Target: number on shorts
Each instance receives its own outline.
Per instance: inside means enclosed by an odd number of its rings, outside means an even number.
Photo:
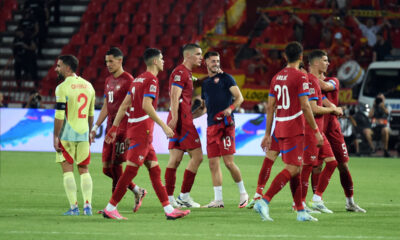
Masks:
[[[78,118],[86,118],[86,114],[82,114],[82,112],[86,106],[87,104],[88,99],[86,95],[83,93],[81,93],[78,97],[78,101],[80,104],[81,100],[82,99],[83,99],[83,103],[79,109],[78,112]]]
[[[347,148],[345,143],[342,143],[342,147],[344,155],[345,155],[349,154],[347,152]]]
[[[116,156],[122,155],[125,151],[125,144],[124,142],[118,143],[120,142],[116,142],[116,146],[115,153],[116,151]]]
[[[224,149],[229,149],[229,148],[231,145],[231,141],[230,136],[227,136],[223,138]]]
[[[286,110],[289,109],[290,105],[290,100],[288,88],[286,85],[281,86],[279,85],[275,85],[274,89],[277,93],[277,100],[279,101],[282,95],[282,105],[278,105],[277,108],[278,109],[282,109],[282,108]]]

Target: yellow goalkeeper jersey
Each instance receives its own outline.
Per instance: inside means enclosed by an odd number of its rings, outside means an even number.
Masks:
[[[89,141],[89,131],[88,116],[94,116],[95,92],[91,83],[78,76],[69,76],[62,83],[58,85],[55,91],[56,99],[56,105],[55,118],[57,119],[64,120],[63,128],[60,139],[66,141]]]

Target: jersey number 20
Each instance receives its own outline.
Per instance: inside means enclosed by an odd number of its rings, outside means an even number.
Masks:
[[[290,100],[288,88],[286,85],[281,86],[279,85],[275,85],[274,89],[277,93],[277,100],[279,101],[282,96],[282,105],[278,105],[277,108],[278,109],[282,109],[282,108],[286,110],[289,109],[290,105]]]

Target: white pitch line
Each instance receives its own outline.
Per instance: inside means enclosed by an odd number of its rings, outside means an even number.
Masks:
[[[215,239],[216,237],[243,238],[247,239],[254,238],[260,238],[264,239],[269,238],[282,238],[299,239],[303,239],[312,237],[314,239],[351,239],[369,239],[398,240],[398,237],[384,236],[363,236],[361,235],[357,236],[335,235],[318,235],[314,236],[302,235],[296,235],[262,234],[205,234],[183,233],[167,233],[148,232],[144,233],[123,233],[124,236],[130,235],[131,236],[165,236],[188,237],[197,237]],[[107,235],[114,236],[119,233],[101,232],[64,232],[48,231],[50,232],[42,231],[8,231],[3,234],[18,235],[29,235],[33,234],[40,235],[59,235],[63,234],[74,235]]]

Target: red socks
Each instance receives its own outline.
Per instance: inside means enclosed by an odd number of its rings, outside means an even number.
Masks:
[[[331,162],[327,162],[325,167],[321,173],[318,184],[315,194],[319,196],[322,196],[323,193],[326,189],[329,183],[331,177],[334,171],[337,166],[337,161],[329,161]]]
[[[309,165],[303,165],[301,173],[301,185],[302,189],[301,191],[302,197],[302,201],[305,201],[307,194],[308,190],[309,178],[313,168],[313,166]]]
[[[167,206],[169,203],[168,196],[166,190],[161,181],[161,170],[159,166],[159,165],[156,166],[149,169],[149,173],[152,184],[157,196],[159,199],[162,205],[163,206]]]
[[[261,195],[263,195],[263,191],[264,187],[270,176],[271,169],[274,163],[272,160],[266,157],[265,156],[262,167],[259,174],[256,192]]]
[[[125,170],[117,184],[112,196],[110,200],[110,203],[115,206],[117,206],[117,205],[125,194],[127,190],[128,185],[137,174],[139,167],[127,166]]]
[[[269,203],[273,197],[284,187],[291,178],[290,172],[288,170],[284,169],[283,169],[274,179],[270,187],[266,193],[263,197],[265,199],[266,199]]]
[[[342,172],[340,172],[340,178],[341,184],[345,193],[345,196],[348,197],[352,197],[353,195],[353,184],[351,175],[348,169],[346,169]]]
[[[174,168],[166,168],[165,175],[165,185],[168,196],[172,196],[174,193],[175,186],[176,180],[176,169]]]
[[[181,189],[181,193],[186,193],[190,192],[193,185],[195,179],[196,173],[194,173],[186,169],[184,173],[184,176],[182,185]]]
[[[301,174],[297,174],[297,175],[291,178],[290,181],[290,186],[294,202],[295,202],[296,209],[297,211],[305,209],[304,208],[302,202],[302,192],[301,194],[302,189],[301,178]]]
[[[318,185],[319,178],[321,173],[320,172],[316,173],[312,172],[311,176],[311,180],[313,193],[315,193],[316,190]]]

